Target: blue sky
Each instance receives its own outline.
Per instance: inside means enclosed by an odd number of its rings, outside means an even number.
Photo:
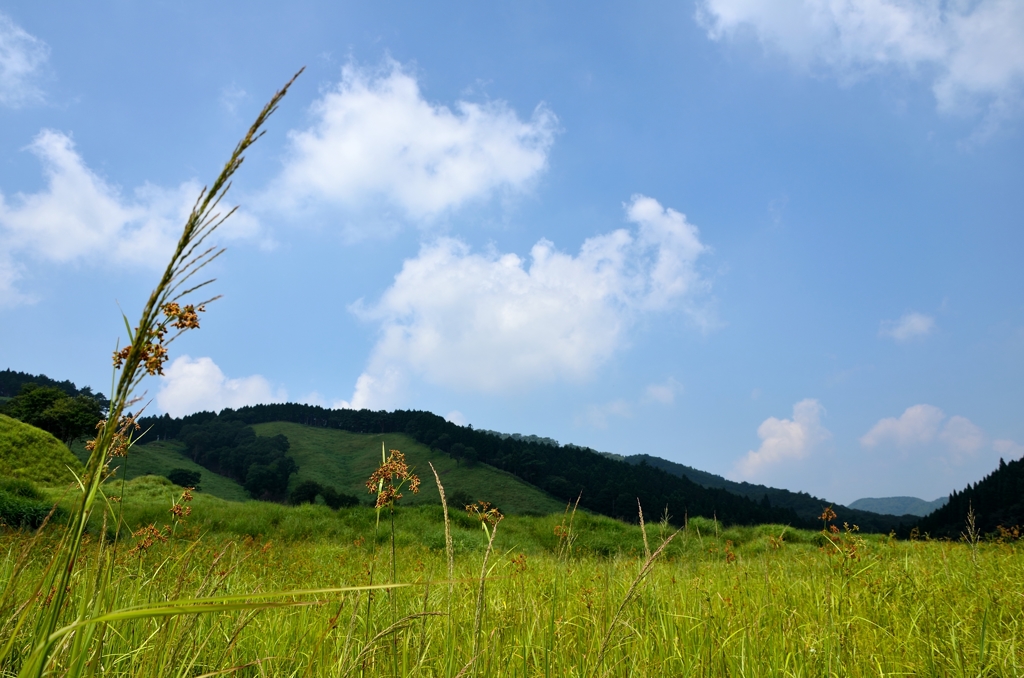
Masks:
[[[635,5],[582,3],[135,3],[122,0],[52,6],[31,2],[0,2],[0,365],[110,390],[109,356],[121,331],[120,310],[136,316],[200,187],[212,178],[265,100],[301,66],[307,68],[241,169],[230,197],[242,208],[219,235],[228,252],[213,269],[222,298],[206,313],[202,330],[178,341],[166,376],[146,383],[152,411],[178,413],[287,399],[333,406],[426,409],[475,427],[535,434],[624,454],[650,453],[725,475],[849,501],[864,496],[915,495],[929,500],[983,477],[1000,459],[1024,456],[1024,269],[1024,142],[1024,5],[1014,0],[705,0]]]

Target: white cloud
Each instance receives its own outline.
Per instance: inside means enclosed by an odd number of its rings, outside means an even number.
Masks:
[[[183,355],[175,359],[165,370],[165,375],[160,378],[160,388],[155,398],[158,408],[172,416],[177,417],[205,410],[217,412],[225,408],[238,408],[243,406],[264,403],[284,402],[288,396],[283,389],[274,390],[264,377],[255,375],[243,378],[229,379],[210,357],[193,358]]]
[[[884,442],[890,442],[902,447],[918,444],[931,443],[938,435],[940,427],[946,416],[942,410],[931,405],[920,404],[907,408],[899,418],[885,418],[876,423],[860,440],[861,444],[866,447],[875,447]]]
[[[4,14],[0,12],[0,105],[14,108],[30,103],[42,101],[43,95],[36,81],[49,56],[49,49],[46,43],[28,33]]]
[[[27,257],[61,264],[80,261],[100,261],[104,266],[124,264],[159,268],[165,265],[201,187],[194,179],[170,190],[150,184],[136,188],[131,198],[124,197],[118,189],[90,170],[76,150],[70,137],[60,132],[43,129],[28,148],[42,163],[47,186],[35,194],[15,194],[10,201],[0,192],[0,244],[7,254],[7,261],[0,260],[0,304],[11,305],[26,297],[13,286],[23,270],[18,265]],[[223,227],[225,237],[246,237],[259,229],[255,219],[237,212]]]
[[[862,448],[876,451],[867,458],[858,460],[849,471],[861,473],[863,484],[877,487],[881,484],[889,488],[876,490],[874,496],[897,495],[917,496],[926,498],[944,495],[969,483],[980,479],[996,468],[1000,454],[1012,448],[1012,441],[994,441],[989,445],[988,437],[981,428],[962,415],[947,416],[940,408],[920,403],[909,408],[899,417],[882,418],[860,440]]]
[[[993,441],[993,449],[997,452],[1005,457],[1009,457],[1011,460],[1024,458],[1024,445],[1019,444],[1012,440],[1006,439],[1001,439]]]
[[[926,336],[934,330],[935,326],[934,318],[917,312],[907,312],[898,321],[882,321],[878,336],[891,338],[899,342],[906,342],[917,338]]]
[[[612,417],[627,418],[632,417],[632,407],[625,399],[617,399],[607,403],[588,406],[583,414],[575,417],[576,426],[586,425],[598,429],[608,429],[609,421]]]
[[[1005,108],[1017,106],[1024,83],[1024,2],[1011,0],[699,0],[697,19],[715,41],[750,33],[766,47],[780,52],[804,67],[823,67],[844,80],[885,69],[894,69],[931,78],[933,92],[941,111],[968,109],[986,101],[995,115],[1005,114]]]
[[[948,446],[950,453],[950,461],[957,465],[969,458],[975,456],[982,448],[986,441],[985,433],[977,426],[965,417],[954,415],[947,421],[939,435],[939,439]]]
[[[675,379],[670,377],[665,382],[649,384],[645,390],[645,400],[649,402],[656,402],[667,405],[672,404],[676,394],[682,390],[682,385]]]
[[[758,428],[758,435],[762,441],[758,450],[752,450],[735,464],[735,473],[740,479],[751,480],[763,478],[765,473],[784,463],[805,459],[822,443],[831,437],[831,433],[821,425],[820,420],[825,408],[815,399],[806,399],[794,404],[792,419],[767,418]]]
[[[953,465],[959,465],[976,456],[986,443],[985,433],[967,418],[957,415],[948,418],[942,410],[932,405],[920,404],[907,408],[899,418],[885,418],[876,423],[860,440],[863,447],[872,448],[888,444],[904,449],[928,445],[936,441],[944,445],[948,453],[943,457]]]
[[[453,410],[445,416],[445,420],[459,426],[464,426],[469,422],[466,418],[461,412],[457,410]]]
[[[357,382],[350,407],[394,407],[411,373],[432,383],[463,390],[493,393],[524,389],[557,380],[584,380],[627,343],[629,328],[642,315],[682,305],[699,324],[708,322],[693,298],[708,287],[695,270],[696,259],[707,249],[699,240],[697,229],[681,214],[639,195],[626,206],[627,218],[637,226],[586,239],[576,256],[557,251],[552,243],[543,239],[532,248],[528,262],[513,254],[475,253],[463,242],[445,237],[423,247],[418,256],[405,262],[394,283],[372,307],[353,309],[365,319],[380,322],[380,335],[365,372]]]
[[[537,107],[529,121],[522,121],[503,100],[480,103],[457,101],[453,109],[424,100],[416,78],[394,61],[388,62],[382,72],[373,73],[351,65],[344,67],[341,82],[324,94],[312,107],[314,122],[310,128],[290,132],[291,154],[269,198],[277,209],[290,210],[328,206],[356,209],[378,199],[398,206],[407,217],[423,220],[502,190],[521,191],[546,167],[548,151],[552,143],[558,120],[543,104]]]

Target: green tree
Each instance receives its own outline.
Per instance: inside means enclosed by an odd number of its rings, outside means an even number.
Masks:
[[[3,413],[48,432],[69,445],[79,438],[93,433],[98,422],[103,418],[101,404],[93,398],[82,395],[73,398],[68,396],[62,389],[54,387],[41,387],[31,382],[23,385],[18,394],[4,405]]]

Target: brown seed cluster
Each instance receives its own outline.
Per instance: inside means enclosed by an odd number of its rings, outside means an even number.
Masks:
[[[139,431],[142,427],[137,423],[135,415],[129,413],[122,416],[117,430],[114,434],[108,452],[108,457],[125,457],[132,442],[132,433]],[[87,442],[85,446],[87,451],[92,452],[99,441],[99,436]],[[102,431],[108,421],[104,419],[97,423],[96,430]]]
[[[502,520],[504,516],[497,508],[492,506],[489,502],[481,501],[466,506],[466,511],[472,516],[492,527]]]
[[[408,482],[410,488],[414,494],[419,492],[420,480],[418,476],[412,473],[405,461],[404,454],[397,450],[390,450],[387,460],[370,476],[366,483],[369,493],[377,493],[375,507],[379,509],[386,506],[391,507],[403,496],[399,490]]]
[[[192,507],[187,505],[193,499],[192,490],[195,488],[185,488],[181,496],[172,506],[170,510],[171,514],[178,520],[183,520],[191,515]]]
[[[137,359],[143,365],[149,375],[164,375],[163,366],[169,358],[166,345],[167,326],[182,331],[199,328],[198,313],[205,312],[205,305],[187,305],[183,307],[173,301],[162,307],[166,319],[150,330],[140,350],[133,344],[113,353],[113,366],[119,370],[132,356],[133,350],[138,350]],[[139,328],[135,327],[135,332],[139,333]]]
[[[165,525],[163,531],[150,524],[132,533],[133,538],[140,539],[133,548],[128,551],[128,555],[140,554],[153,546],[156,542],[167,542],[168,539],[165,533],[170,531],[170,527]]]

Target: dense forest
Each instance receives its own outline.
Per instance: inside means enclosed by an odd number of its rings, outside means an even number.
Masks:
[[[980,481],[970,484],[963,491],[951,493],[947,504],[921,519],[917,527],[920,532],[935,537],[959,538],[967,532],[966,518],[970,510],[975,514],[975,528],[984,534],[999,534],[999,528],[1010,529],[1024,527],[1024,459],[1007,462],[1000,458],[999,468]]]

